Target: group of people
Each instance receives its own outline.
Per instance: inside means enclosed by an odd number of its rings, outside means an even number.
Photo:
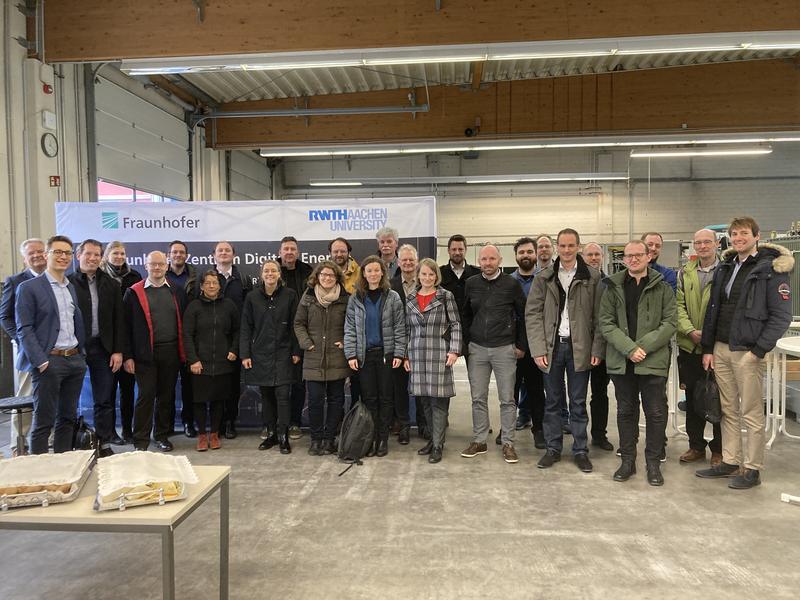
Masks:
[[[291,453],[291,440],[301,436],[300,419],[307,396],[311,455],[335,454],[348,380],[353,400],[361,399],[373,416],[376,436],[367,456],[386,456],[392,430],[401,445],[409,444],[410,398],[415,399],[417,424],[427,443],[417,451],[433,464],[442,460],[451,398],[456,395],[452,369],[459,356],[466,357],[472,404],[473,439],[460,455],[469,459],[488,452],[490,377],[494,373],[500,407],[500,431],[496,439],[506,463],[518,463],[514,432],[531,427],[535,447],[545,451],[536,466],[549,469],[561,460],[565,434],[572,435],[572,460],[583,473],[593,471],[588,446],[614,451],[607,436],[609,379],[614,383],[621,463],[613,480],[626,481],[636,473],[640,402],[646,418],[645,466],[648,483],[662,486],[668,411],[666,389],[673,337],[677,331],[679,376],[687,398],[686,415],[689,448],[679,459],[685,463],[704,461],[710,445],[711,463],[696,474],[706,478],[730,477],[730,488],[749,488],[760,483],[765,441],[762,395],[764,358],[792,321],[788,274],[794,266],[790,253],[781,247],[761,243],[758,224],[750,216],[733,219],[728,231],[731,247],[719,257],[717,234],[704,228],[694,235],[695,258],[677,272],[658,263],[664,238],[654,231],[624,245],[622,270],[606,276],[600,244],[581,244],[579,232],[567,227],[555,236],[521,237],[514,245],[517,270],[504,274],[500,250],[490,243],[480,247],[477,267],[466,263],[467,240],[461,234],[449,237],[447,265],[419,257],[413,245],[399,245],[398,231],[387,227],[377,233],[377,253],[357,263],[348,240],[336,237],[328,246],[330,258],[312,266],[301,261],[295,237],[282,238],[279,259],[264,261],[256,285],[237,270],[233,245],[225,241],[216,243],[213,268],[199,274],[187,261],[188,247],[180,240],[147,255],[144,280],[127,265],[123,244],[85,240],[77,246],[73,270],[73,242],[64,236],[26,240],[20,249],[27,269],[5,281],[1,321],[17,348],[18,394],[33,390],[35,405],[30,432],[30,452],[47,452],[51,429],[56,453],[69,449],[83,375],[89,369],[101,456],[114,453],[110,445],[127,443],[146,450],[153,439],[160,450],[172,451],[176,380],[181,379],[184,433],[197,439],[197,451],[221,448],[220,437],[235,438],[241,380],[260,389],[263,413],[260,449]],[[723,420],[707,444],[701,407],[696,406],[694,390],[712,369],[720,390]],[[116,387],[120,388],[121,437],[116,430]],[[591,428],[587,399],[591,384]],[[741,422],[748,432],[742,445]]]

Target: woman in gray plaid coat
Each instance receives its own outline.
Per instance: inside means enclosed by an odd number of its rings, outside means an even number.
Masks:
[[[409,391],[421,401],[432,434],[431,439],[417,454],[428,455],[429,463],[436,463],[441,460],[450,400],[455,394],[452,365],[456,362],[461,348],[462,338],[458,309],[453,294],[440,286],[441,274],[438,266],[431,258],[421,259],[418,269],[419,289],[406,297],[406,324],[408,335],[407,357],[404,363],[406,370],[410,372]]]

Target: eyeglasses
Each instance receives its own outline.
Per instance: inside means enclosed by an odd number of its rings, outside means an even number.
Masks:
[[[149,262],[148,261],[147,266],[152,267],[161,267],[163,268],[167,266],[167,262]]]
[[[71,250],[52,249],[47,252],[57,257],[70,257],[73,255],[73,251]]]
[[[623,258],[627,260],[631,260],[633,259],[640,260],[647,256],[647,253],[634,253],[632,254],[625,254],[624,253]]]
[[[335,278],[336,276],[334,273],[322,272],[318,274],[320,278]]]
[[[713,245],[715,242],[711,240],[697,240],[692,243],[696,246],[709,245]]]

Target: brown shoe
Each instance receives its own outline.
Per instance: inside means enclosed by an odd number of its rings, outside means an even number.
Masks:
[[[504,461],[510,464],[518,463],[518,457],[513,446],[510,444],[504,444],[502,450]]]
[[[221,443],[219,438],[218,433],[213,433],[213,431],[210,435],[209,445],[212,450],[216,450],[221,448]]]
[[[202,433],[198,435],[197,440],[196,450],[199,452],[203,452],[208,450],[208,439],[206,434]]]
[[[486,443],[480,443],[472,442],[465,450],[461,452],[461,456],[467,458],[472,458],[480,454],[485,454],[487,451],[487,447]]]
[[[718,453],[712,452],[710,463],[711,467],[716,466],[722,463],[723,458],[721,453]]]
[[[691,448],[679,457],[679,461],[682,463],[691,463],[703,460],[705,460],[706,455],[705,451],[701,451]]]

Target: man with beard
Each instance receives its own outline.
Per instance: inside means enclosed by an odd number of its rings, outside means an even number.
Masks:
[[[355,286],[360,276],[360,268],[357,261],[351,255],[352,247],[348,240],[342,237],[337,237],[329,243],[328,248],[332,261],[342,270],[344,281],[344,288],[349,294],[353,294],[355,290]]]
[[[465,257],[467,245],[465,236],[458,234],[454,234],[449,238],[447,249],[449,257],[449,263],[440,267],[442,279],[441,286],[449,291],[454,295],[456,303],[460,312],[463,308],[464,302],[464,290],[467,280],[472,276],[480,273],[480,268],[467,264]]]
[[[673,269],[663,266],[657,262],[663,245],[663,236],[657,232],[647,232],[640,237],[648,249],[649,267],[662,274],[664,281],[670,285],[675,293],[677,289],[677,278],[676,273]]]
[[[376,237],[378,249],[378,254],[385,264],[387,268],[387,275],[390,280],[399,273],[399,265],[397,251],[399,244],[399,235],[396,229],[389,227],[384,227],[376,232]]]

